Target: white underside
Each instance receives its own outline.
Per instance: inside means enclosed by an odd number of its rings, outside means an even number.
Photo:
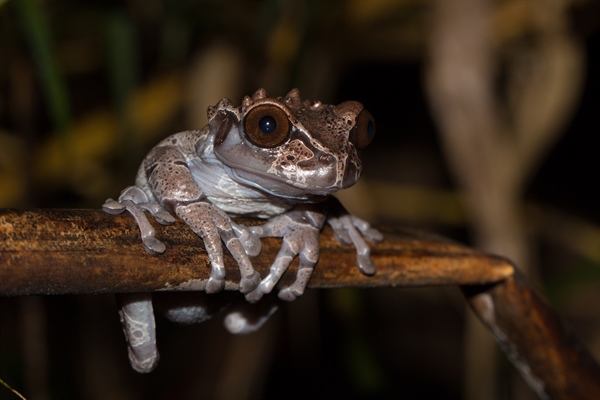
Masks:
[[[241,184],[232,179],[225,171],[224,166],[215,158],[208,160],[201,160],[196,158],[189,161],[188,165],[194,179],[202,191],[213,204],[224,211],[229,214],[244,216],[252,216],[262,218],[267,218],[284,213],[288,209],[293,205],[284,199],[278,198],[256,188]]]

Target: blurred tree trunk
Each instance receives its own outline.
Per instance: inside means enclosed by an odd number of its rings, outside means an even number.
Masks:
[[[572,110],[582,82],[583,62],[580,49],[568,35],[563,1],[527,2],[508,2],[498,7],[513,7],[508,14],[526,16],[527,30],[513,33],[514,46],[504,46],[493,23],[514,23],[514,19],[492,19],[494,2],[486,0],[447,1],[439,0],[434,3],[433,18],[426,83],[432,112],[438,126],[450,169],[464,195],[465,206],[476,246],[510,258],[531,274],[532,256],[528,248],[526,228],[520,215],[520,202],[527,182],[546,151],[562,131],[564,122]],[[465,340],[465,399],[493,399],[497,391],[496,353],[495,346],[478,321],[468,313]],[[500,72],[505,77],[504,86],[497,85]],[[509,47],[504,60],[500,58],[505,47]],[[514,40],[527,34],[529,40]]]

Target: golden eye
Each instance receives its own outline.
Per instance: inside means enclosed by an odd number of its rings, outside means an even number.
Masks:
[[[265,148],[274,147],[283,143],[289,136],[291,126],[287,115],[284,110],[274,105],[267,104],[255,107],[249,111],[244,120],[244,131],[247,139],[252,143],[257,146]]]
[[[370,113],[364,108],[359,114],[356,119],[356,123],[354,127],[351,132],[350,137],[351,142],[355,145],[358,150],[362,149],[369,145],[373,139],[375,135],[375,123],[374,119]]]

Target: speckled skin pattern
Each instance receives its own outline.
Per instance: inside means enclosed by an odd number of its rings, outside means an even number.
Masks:
[[[284,98],[270,98],[262,88],[252,95],[244,98],[240,107],[236,107],[226,98],[208,109],[208,125],[199,130],[177,133],[165,139],[150,151],[140,166],[135,185],[125,189],[117,201],[108,198],[102,209],[110,213],[131,212],[139,225],[144,245],[149,252],[160,254],[166,250],[165,245],[155,238],[155,233],[144,212],[148,212],[161,224],[172,224],[178,217],[204,240],[211,265],[210,277],[202,289],[207,293],[219,292],[224,288],[225,278],[222,243],[226,246],[239,265],[241,276],[239,288],[249,303],[255,303],[274,288],[295,257],[300,259],[295,283],[279,291],[279,299],[292,301],[303,293],[319,255],[319,233],[326,221],[330,224],[338,240],[357,248],[357,265],[367,275],[375,272],[364,237],[371,241],[381,240],[381,234],[363,221],[347,213],[342,206],[328,195],[354,184],[360,176],[362,167],[358,152],[372,141],[375,130],[374,120],[359,102],[349,101],[334,106],[301,99],[298,89],[291,90]],[[131,365],[139,372],[150,372],[158,362],[152,301],[150,294],[121,296],[121,317],[128,342]],[[226,315],[225,326],[233,333],[245,333],[256,330],[276,309],[275,305],[250,308],[244,304]],[[262,237],[282,237],[282,247],[267,276],[261,279],[249,259],[260,252]],[[169,319],[181,322],[201,321],[210,316],[203,299],[171,305],[167,309]],[[248,227],[233,223],[231,216],[250,216],[267,219],[264,225]]]

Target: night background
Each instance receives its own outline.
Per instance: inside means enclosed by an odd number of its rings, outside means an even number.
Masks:
[[[394,0],[136,1],[0,0],[0,208],[97,208],[132,183],[143,156],[164,137],[183,130],[201,128],[206,122],[206,108],[226,96],[236,104],[262,86],[273,96],[283,96],[292,88],[299,87],[302,97],[334,105],[347,100],[359,100],[373,115],[377,124],[376,140],[363,152],[364,174],[358,184],[338,196],[351,212],[376,224],[423,229],[514,260],[595,356],[600,359],[600,169],[596,160],[600,130],[600,1],[590,0]],[[29,399],[131,399],[202,398],[210,399],[341,398],[531,399],[536,398],[485,331],[480,331],[457,287],[425,288],[308,290],[302,298],[285,306],[257,333],[240,337],[228,334],[219,318],[191,327],[176,326],[157,314],[160,365],[152,374],[140,375],[130,368],[114,295],[0,297],[0,378]],[[18,398],[0,386],[0,399]],[[481,345],[490,353],[474,354]]]

